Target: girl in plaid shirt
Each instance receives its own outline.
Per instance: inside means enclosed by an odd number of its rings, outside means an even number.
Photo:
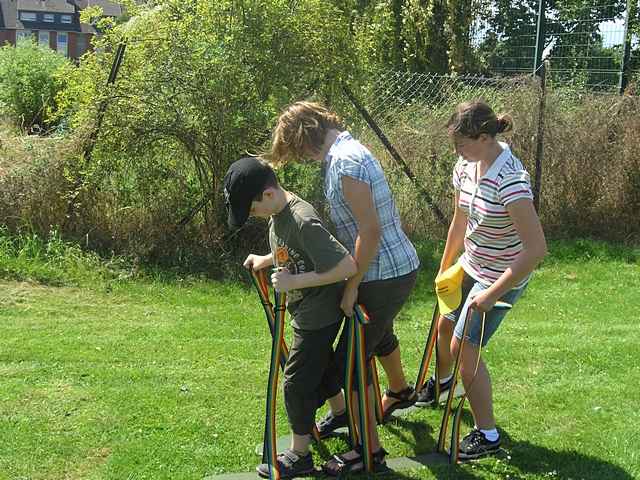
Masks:
[[[355,302],[363,304],[371,317],[371,323],[365,327],[366,353],[369,359],[373,354],[379,358],[387,374],[389,387],[382,400],[386,419],[398,408],[405,408],[416,402],[415,390],[407,384],[401,364],[399,344],[393,330],[393,322],[414,287],[419,261],[415,249],[403,231],[396,206],[381,166],[369,151],[342,128],[338,117],[319,104],[310,102],[298,102],[288,107],[280,116],[273,135],[272,158],[275,163],[311,159],[322,163],[325,172],[324,191],[337,238],[350,251],[358,266],[358,273],[347,280],[341,303],[345,315],[352,316]],[[327,436],[338,427],[347,425],[344,397],[340,394],[329,400],[331,411],[318,425],[321,436]],[[362,470],[363,466],[359,448],[341,455],[336,455],[324,467],[326,473],[333,475]],[[375,428],[375,418],[371,418],[374,460],[378,469],[383,469],[385,452],[379,443]],[[344,334],[339,341],[336,353],[339,365],[344,365],[346,340]]]

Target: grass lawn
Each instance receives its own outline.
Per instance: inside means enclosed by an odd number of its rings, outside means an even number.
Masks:
[[[0,256],[0,479],[199,479],[215,473],[252,471],[259,459],[253,449],[261,442],[270,339],[261,307],[254,292],[246,285],[196,280],[129,279],[122,275],[100,276],[94,270],[79,277],[76,268],[43,266],[43,260],[17,260]],[[551,244],[552,253],[485,352],[494,383],[496,415],[505,440],[505,452],[501,457],[459,466],[442,465],[384,477],[434,479],[640,479],[640,394],[640,252],[591,242]],[[438,254],[425,245],[419,286],[396,323],[409,378],[415,376],[434,302],[431,284]],[[383,444],[393,457],[431,452],[438,433],[441,410],[425,409],[381,428]],[[326,442],[327,450],[334,452],[347,448],[341,439]],[[280,408],[278,426],[281,436],[288,432],[284,411]],[[318,463],[328,453],[315,452]]]

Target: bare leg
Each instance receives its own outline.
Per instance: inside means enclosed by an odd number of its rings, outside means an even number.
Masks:
[[[371,448],[373,453],[379,451],[381,447],[377,431],[377,424],[375,414],[374,394],[372,386],[368,386],[369,398],[369,420],[371,443]],[[358,395],[354,391],[354,416],[356,425],[359,425],[360,414],[358,405]],[[347,460],[359,457],[356,451],[353,450],[341,455]]]
[[[480,360],[476,374],[475,370],[479,352],[479,347],[465,342],[461,362],[461,376],[469,401],[476,426],[481,429],[488,430],[495,428],[495,420],[493,412],[492,395],[492,388],[489,373],[483,360]],[[457,353],[460,344],[460,340],[454,337],[451,343],[452,350]]]
[[[397,392],[406,389],[408,385],[404,373],[401,361],[400,347],[399,346],[390,354],[383,357],[378,357],[386,373],[389,387],[392,391]]]
[[[383,357],[378,357],[386,373],[389,389],[394,392],[400,392],[406,389],[408,386],[401,362],[400,346],[398,347],[390,354]],[[383,410],[385,410],[398,400],[388,397],[384,395],[382,400]]]
[[[311,442],[311,438],[312,438],[310,434],[304,435],[298,435],[292,432],[291,441],[291,450],[303,456],[309,452],[309,447]]]
[[[438,332],[437,341],[438,347],[437,366],[440,377],[441,378],[448,376],[452,373],[453,365],[455,360],[451,352],[451,345],[455,324],[451,321],[440,315],[438,322]]]

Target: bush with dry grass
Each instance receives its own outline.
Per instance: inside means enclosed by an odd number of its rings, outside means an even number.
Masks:
[[[90,167],[83,165],[81,152],[85,139],[80,129],[64,136],[27,136],[0,124],[0,223],[11,232],[36,232],[44,237],[53,230],[91,250],[130,256],[134,262],[162,263],[215,274],[230,273],[249,249],[266,250],[263,223],[253,221],[242,231],[232,235],[225,227],[224,208],[206,206],[193,219],[190,214],[203,196],[197,179],[175,144],[163,143],[131,159],[126,152],[110,149],[110,142],[98,142]],[[544,152],[542,176],[541,217],[548,237],[591,237],[620,241],[639,241],[640,229],[636,214],[640,206],[640,99],[632,96],[601,96],[557,88],[549,91],[545,113]],[[464,91],[450,102],[416,103],[396,111],[383,128],[442,211],[450,218],[452,206],[451,170],[456,160],[444,124],[458,101],[483,96],[499,111],[513,114],[517,129],[506,139],[534,177],[539,89],[535,83],[519,82],[506,87]],[[358,137],[371,148],[386,169],[405,227],[413,238],[445,239],[447,226],[439,224],[422,197],[371,132],[364,129]],[[316,166],[295,165],[279,172],[283,185],[309,199],[321,209],[323,200]],[[67,216],[77,171],[83,171],[85,180],[77,198],[72,222]]]
[[[85,248],[98,251],[105,255],[117,254],[130,256],[134,262],[181,264],[190,269],[207,269],[215,273],[219,255],[215,250],[223,235],[219,220],[213,220],[209,211],[205,209],[201,220],[180,225],[180,221],[187,215],[201,194],[190,173],[182,170],[183,162],[176,162],[174,149],[164,150],[159,148],[148,152],[147,158],[123,159],[118,153],[96,148],[91,166],[84,165],[81,159],[84,140],[80,131],[70,135],[46,137],[22,135],[4,126],[0,128],[0,223],[13,233],[30,232],[46,237],[51,230],[59,231],[65,238],[78,242]],[[83,171],[84,179],[76,198],[74,189],[77,171]],[[72,219],[68,217],[70,201],[75,198]]]
[[[636,96],[599,95],[565,88],[547,90],[540,204],[541,218],[548,236],[558,238],[591,237],[617,241],[640,241],[640,225],[637,214],[640,203],[640,99]],[[482,98],[489,102],[497,112],[509,112],[515,119],[515,131],[504,138],[523,162],[534,180],[538,121],[539,86],[531,80],[519,83],[507,82],[503,85],[462,90],[445,102],[438,102],[433,105],[426,102],[415,103],[394,111],[393,117],[382,124],[382,128],[439,207],[450,218],[452,211],[453,192],[451,175],[456,159],[445,129],[446,121],[459,101]],[[418,237],[445,238],[447,226],[439,224],[423,198],[370,130],[365,130],[361,138],[385,165],[406,229]]]

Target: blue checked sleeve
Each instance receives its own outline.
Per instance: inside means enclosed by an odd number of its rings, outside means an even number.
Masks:
[[[368,172],[359,156],[351,155],[337,159],[337,169],[340,177],[347,176],[357,180],[371,185],[371,180]]]

